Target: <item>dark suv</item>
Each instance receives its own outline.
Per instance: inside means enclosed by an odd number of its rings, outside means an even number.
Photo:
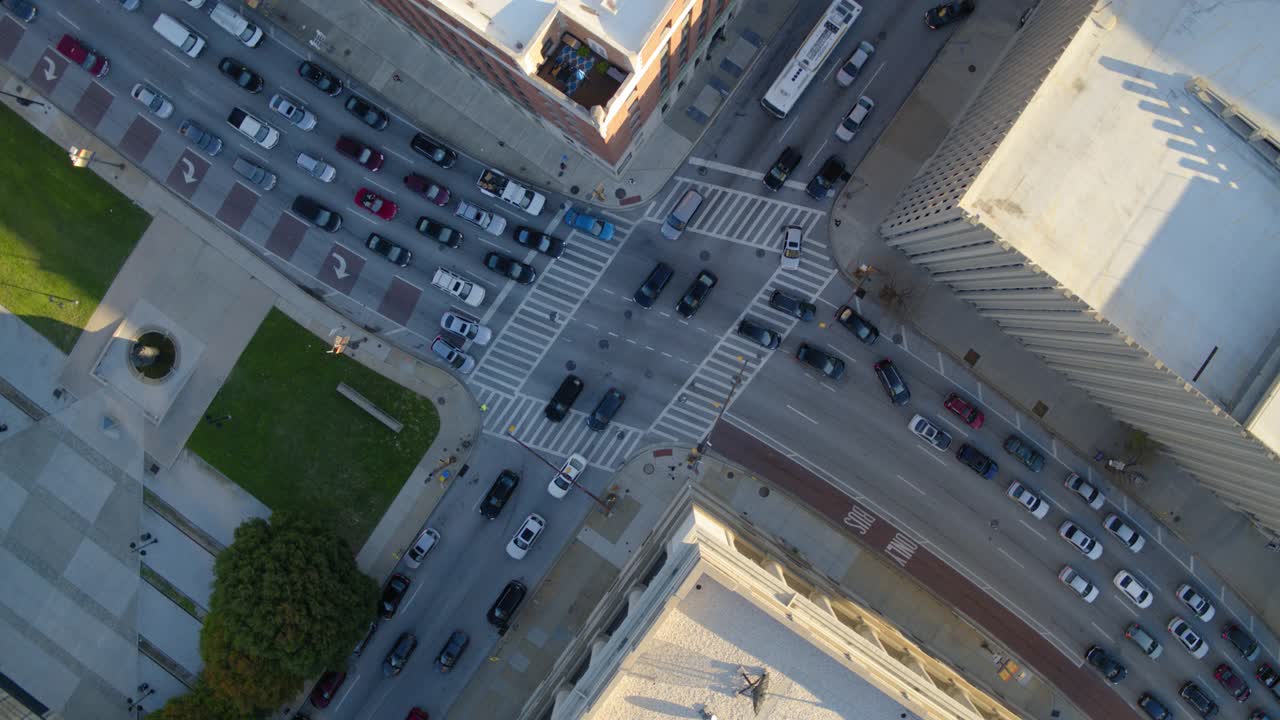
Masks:
[[[1127,667],[1107,653],[1100,646],[1094,645],[1086,653],[1085,658],[1089,663],[1100,671],[1107,680],[1114,684],[1120,682],[1127,677]]]
[[[513,616],[523,600],[527,592],[526,586],[521,582],[513,580],[506,585],[487,613],[488,622],[498,628],[499,634],[505,634],[510,625]]]
[[[589,429],[599,432],[605,429],[610,423],[612,419],[624,404],[626,396],[615,387],[611,387],[601,399],[594,410],[587,418],[586,423]]]
[[[544,412],[546,418],[552,422],[561,422],[566,416],[582,391],[584,386],[583,380],[574,375],[570,374],[564,380],[546,406]]]
[[[1217,716],[1219,709],[1215,702],[1200,688],[1194,682],[1188,682],[1181,687],[1179,694],[1187,704],[1195,710],[1200,717],[1206,720]]]
[[[1172,720],[1173,716],[1172,712],[1153,696],[1149,693],[1145,693],[1138,699],[1138,705],[1147,715],[1152,720]]]
[[[1033,472],[1040,472],[1044,465],[1045,460],[1042,454],[1035,450],[1030,443],[1016,435],[1009,435],[1003,446],[1007,452],[1015,457]]]
[[[508,469],[504,469],[495,481],[478,507],[478,512],[488,519],[495,519],[501,512],[503,508],[514,492],[520,481],[519,475]]]
[[[910,392],[902,378],[890,360],[884,359],[874,365],[874,370],[891,402],[895,405],[906,405],[910,399]]]
[[[1251,662],[1256,659],[1259,653],[1259,647],[1256,641],[1240,627],[1234,624],[1229,624],[1223,627],[1222,638],[1228,641],[1246,660]]]
[[[861,316],[849,306],[845,305],[839,308],[836,314],[836,320],[853,334],[863,343],[870,346],[874,344],[880,335],[878,328]]]
[[[458,158],[455,152],[422,133],[417,133],[411,142],[411,148],[441,167],[446,169],[452,167]]]
[[[292,211],[306,221],[328,232],[335,232],[342,226],[342,219],[340,215],[311,198],[301,195],[296,197],[291,206]]]
[[[998,465],[990,458],[968,444],[963,444],[957,452],[956,458],[985,479],[994,479],[998,470]]]
[[[385,678],[399,675],[416,649],[418,642],[416,638],[412,633],[404,632],[400,636],[395,644],[384,660],[382,669]]]
[[[806,187],[807,194],[815,200],[822,200],[826,198],[836,184],[848,180],[851,175],[847,171],[845,162],[837,156],[833,155],[827,159],[817,175],[813,177]]]
[[[379,607],[382,617],[386,619],[392,618],[398,609],[399,605],[410,586],[410,580],[402,574],[394,574],[388,580],[383,590]]]
[[[775,349],[780,346],[782,338],[778,332],[749,318],[743,318],[739,323],[736,330],[737,334],[750,340],[767,349]]]
[[[445,246],[452,248],[459,247],[463,239],[462,233],[443,224],[431,220],[424,216],[419,218],[416,228],[419,233]]]
[[[770,307],[797,318],[802,321],[811,321],[816,313],[816,306],[812,303],[788,295],[782,291],[775,289],[768,301]]]
[[[778,159],[763,179],[764,186],[773,191],[778,191],[783,186],[790,174],[798,165],[802,157],[800,153],[791,147],[785,147]]]
[[[469,636],[463,630],[455,630],[450,636],[436,659],[437,666],[442,673],[451,671],[457,663],[469,643]]]
[[[634,299],[637,304],[646,309],[652,306],[674,274],[672,268],[664,263],[659,262],[654,268],[635,294]]]
[[[695,314],[718,281],[717,276],[706,269],[700,271],[696,278],[675,306],[676,311],[685,318],[690,318]]]

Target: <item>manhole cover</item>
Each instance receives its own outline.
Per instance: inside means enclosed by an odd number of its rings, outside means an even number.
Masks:
[[[760,248],[756,249],[755,254],[758,257],[764,257],[766,253],[766,252],[763,248]]]
[[[627,311],[624,311],[624,317],[627,319],[632,319],[633,315],[633,311],[629,310],[625,310]]]
[[[436,403],[440,405],[446,404],[446,398],[443,396],[441,396],[436,398]]]
[[[601,339],[598,344],[600,349],[609,349],[609,341],[606,339]]]
[[[652,370],[646,367],[643,374],[646,379],[651,379],[655,376]]]
[[[727,471],[727,476],[729,479],[733,479],[735,477],[735,473],[732,471]]]
[[[708,261],[711,255],[709,251],[704,250],[699,253],[699,258],[704,261]]]
[[[614,194],[617,199],[621,199],[626,197],[626,189],[621,188],[616,189]]]
[[[576,370],[576,362],[571,360],[565,362],[565,366],[566,370],[571,371]]]
[[[767,498],[770,494],[771,490],[767,487],[761,486],[758,491],[759,496],[763,498]]]
[[[571,194],[576,195],[580,192],[580,187],[576,185],[572,185],[570,189]]]
[[[655,470],[655,465],[648,463],[643,466],[642,470],[646,474],[652,474]]]

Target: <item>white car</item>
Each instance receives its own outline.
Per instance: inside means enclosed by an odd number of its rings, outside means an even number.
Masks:
[[[1122,569],[1113,577],[1113,584],[1125,594],[1137,607],[1145,609],[1152,604],[1153,595],[1135,576],[1128,571]]]
[[[538,539],[546,525],[545,519],[535,513],[529,515],[507,546],[506,551],[509,556],[517,560],[522,559],[531,547]]]
[[[780,265],[784,269],[799,269],[802,246],[802,228],[795,226],[785,226],[783,230],[783,246]]]
[[[476,367],[475,359],[458,348],[440,335],[433,341],[430,349],[435,354],[447,365],[461,374],[468,374]]]
[[[866,96],[862,96],[847,115],[837,127],[835,134],[838,139],[844,142],[850,142],[860,130],[867,117],[874,108],[875,104],[873,100]]]
[[[1184,583],[1176,590],[1176,596],[1193,611],[1196,617],[1205,622],[1211,621],[1215,615],[1216,609],[1207,599],[1188,584]]]
[[[845,64],[841,66],[836,75],[836,81],[840,87],[847,87],[851,86],[865,64],[875,52],[875,48],[870,42],[862,41],[858,47]]]
[[[449,332],[462,337],[480,346],[486,345],[492,339],[492,332],[489,328],[455,313],[451,311],[446,311],[439,322],[443,329]]]
[[[1107,516],[1103,523],[1103,527],[1118,539],[1135,554],[1145,546],[1145,538],[1132,527],[1126,523],[1116,514],[1112,513]]]
[[[1065,487],[1078,495],[1093,509],[1100,509],[1106,501],[1105,495],[1096,488],[1087,482],[1077,473],[1071,472],[1067,476],[1064,482]]]
[[[951,444],[952,440],[951,436],[929,420],[918,414],[908,422],[908,429],[939,451],[946,451]]]
[[[309,155],[308,153],[303,152],[298,155],[297,161],[297,165],[311,176],[323,182],[328,183],[333,182],[336,176],[336,169],[330,164],[317,157]]]
[[[1070,543],[1089,559],[1096,560],[1101,557],[1103,550],[1102,545],[1077,526],[1074,522],[1067,520],[1060,527],[1059,533],[1062,538]]]
[[[455,210],[455,215],[462,218],[494,235],[501,235],[506,228],[506,219],[469,203],[465,201],[460,201],[458,206]]]
[[[576,482],[576,478],[588,465],[586,458],[582,454],[574,453],[567,459],[562,467],[552,480],[548,487],[548,491],[551,496],[558,499],[565,497]]]
[[[1045,500],[1017,481],[1013,481],[1008,488],[1006,495],[1023,507],[1037,519],[1043,519],[1049,511],[1049,504]]]
[[[270,149],[279,143],[280,135],[278,130],[238,107],[233,107],[226,121],[234,128],[263,148]]]
[[[486,295],[485,288],[473,281],[443,268],[437,268],[431,280],[433,286],[455,297],[468,306],[477,307],[481,305]]]
[[[317,120],[313,113],[304,108],[299,101],[289,96],[277,93],[269,100],[269,108],[283,116],[300,129],[304,131],[311,131],[317,126]]]
[[[1058,577],[1065,584],[1079,594],[1086,603],[1093,603],[1099,594],[1098,589],[1087,579],[1082,576],[1070,565],[1064,566]]]
[[[1167,628],[1181,643],[1188,652],[1196,659],[1203,659],[1208,654],[1208,645],[1203,640],[1191,627],[1185,620],[1178,616],[1174,616],[1168,623]]]
[[[440,536],[438,532],[430,527],[421,532],[414,544],[409,550],[405,557],[405,562],[408,567],[414,569],[418,568],[424,558],[440,540]]]
[[[165,97],[149,85],[138,82],[132,89],[131,96],[147,108],[149,112],[162,119],[170,117],[174,110],[173,104]]]

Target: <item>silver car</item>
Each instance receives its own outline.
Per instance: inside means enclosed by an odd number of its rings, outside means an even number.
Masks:
[[[311,131],[317,126],[317,120],[314,114],[301,105],[300,101],[287,95],[277,93],[269,101],[269,108],[283,116],[300,129],[304,131]]]
[[[448,365],[453,369],[461,374],[466,374],[472,371],[476,364],[475,359],[460,350],[442,337],[438,336],[431,345],[431,350]]]
[[[492,332],[489,328],[455,313],[451,311],[446,311],[439,322],[443,329],[481,346],[485,345],[492,339]]]
[[[166,97],[162,95],[154,88],[148,84],[138,83],[132,88],[131,96],[145,107],[153,114],[162,119],[170,117],[174,110],[174,106]]]
[[[298,166],[314,178],[326,183],[332,183],[336,176],[336,169],[331,165],[321,159],[303,152],[298,155],[297,162]]]
[[[427,528],[421,532],[414,544],[409,550],[405,557],[405,563],[409,568],[416,569],[420,566],[422,561],[426,556],[440,540],[440,535],[435,529]]]

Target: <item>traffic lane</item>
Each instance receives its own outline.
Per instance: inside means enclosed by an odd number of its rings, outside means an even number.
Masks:
[[[1134,710],[1097,676],[1064,656],[1023,621],[989,596],[975,584],[865,506],[767,445],[723,420],[712,430],[712,444],[718,454],[769,479],[880,557],[900,567],[918,582],[998,640],[1043,675],[1070,698],[1082,711],[1099,720],[1134,716]]]

